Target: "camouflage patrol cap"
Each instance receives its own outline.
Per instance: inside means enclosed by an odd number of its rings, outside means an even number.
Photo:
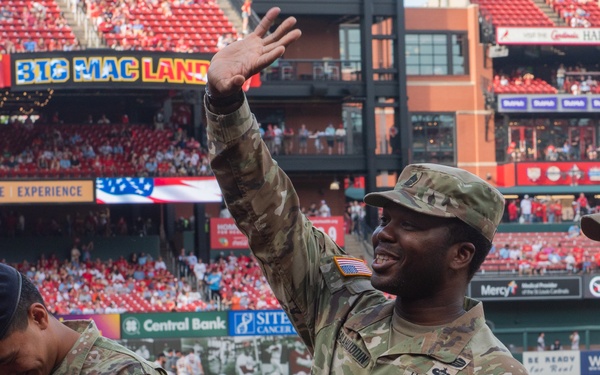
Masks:
[[[482,179],[471,173],[461,169],[435,164],[413,164],[407,166],[402,172],[393,190],[366,194],[364,202],[373,206],[382,207],[391,202],[421,213],[438,217],[457,218],[476,229],[489,240],[492,241],[503,214],[504,208],[504,198],[500,192]]]
[[[600,241],[600,214],[591,214],[582,216],[580,226],[581,224],[581,229],[584,234],[589,238],[596,241]]]
[[[22,286],[22,275],[14,268],[0,262],[0,301],[2,301],[0,304],[0,340],[4,338],[13,320],[20,299]]]

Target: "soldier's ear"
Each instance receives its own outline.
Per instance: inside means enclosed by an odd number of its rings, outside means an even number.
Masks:
[[[40,303],[35,302],[31,305],[28,311],[28,315],[29,323],[34,325],[41,330],[47,329],[49,324],[49,315],[45,307]]]
[[[471,262],[475,253],[476,249],[473,243],[469,242],[459,242],[454,244],[450,247],[449,256],[450,256],[449,267],[455,271],[459,271],[463,269],[468,269]]]

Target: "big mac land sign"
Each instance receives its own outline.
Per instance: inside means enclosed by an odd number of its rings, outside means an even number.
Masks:
[[[52,88],[145,88],[190,88],[194,86],[201,87],[206,84],[210,55],[205,55],[140,51],[86,50],[88,51],[57,52],[3,55],[4,64],[11,66],[10,82],[5,82],[5,86],[10,86],[12,91]]]
[[[212,218],[210,221],[210,241],[212,250],[233,249],[248,249],[249,247],[247,238],[237,227],[233,219],[229,218]],[[344,221],[342,216],[334,216],[330,217],[311,217],[310,219],[314,226],[328,235],[341,247],[345,246],[344,235]]]

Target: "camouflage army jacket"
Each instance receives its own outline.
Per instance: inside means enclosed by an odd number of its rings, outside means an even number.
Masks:
[[[390,348],[389,339],[394,303],[372,287],[368,276],[342,274],[336,257],[346,255],[328,236],[318,229],[301,213],[299,200],[290,180],[271,157],[260,136],[257,122],[245,102],[236,112],[226,115],[213,114],[207,108],[209,151],[211,164],[231,213],[241,231],[248,236],[251,248],[280,303],[313,356],[312,374],[431,374],[435,375],[478,374],[526,374],[526,370],[493,335],[485,323],[482,305],[479,301],[465,300],[467,313],[449,325],[421,336],[415,337]]]
[[[60,364],[58,368],[53,371],[51,375],[167,375],[166,371],[147,361],[114,341],[102,337],[94,322],[85,320],[62,322],[64,324],[80,333],[80,337]]]

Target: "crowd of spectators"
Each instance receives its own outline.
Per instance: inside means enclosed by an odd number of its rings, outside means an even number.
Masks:
[[[592,205],[584,193],[580,193],[578,197],[569,202],[565,202],[557,199],[554,200],[549,197],[530,197],[527,193],[521,199],[511,199],[507,201],[505,213],[505,222],[526,224],[535,223],[550,223],[573,222],[578,223],[582,215],[600,212],[600,207]]]
[[[593,20],[596,21],[590,11],[593,10],[598,12],[598,7],[593,0],[547,0],[547,3],[553,7],[553,8],[570,27],[577,28],[588,28],[593,26]]]
[[[254,309],[274,309],[279,308],[279,303],[273,294],[254,256],[244,254],[236,255],[232,252],[228,255],[222,252],[208,264],[197,258],[193,252],[187,252],[182,248],[177,260],[179,273],[183,279],[189,280],[190,287],[195,289],[203,301],[215,301],[223,309],[241,310]]]
[[[195,17],[200,13],[221,12],[213,0],[162,0],[140,1],[119,0],[109,2],[97,0],[79,0],[77,6],[92,22],[95,28],[111,48],[119,50],[140,50],[171,51],[186,53],[216,51],[216,34],[197,34],[202,24],[196,23],[189,17],[180,17],[179,9],[189,9],[195,11],[186,15]],[[224,16],[217,21],[227,29],[234,31]],[[208,5],[200,10],[198,5]],[[209,35],[208,40],[203,40]]]
[[[9,1],[0,4],[0,25],[3,31],[0,40],[0,46],[3,53],[41,52],[62,50],[67,51],[79,49],[79,45],[72,33],[71,29],[66,20],[60,12],[49,10],[47,4],[40,1],[14,2]],[[49,36],[48,32],[57,32]]]
[[[132,219],[128,219],[121,215],[111,216],[111,211],[105,206],[96,206],[89,208],[74,207],[76,208],[59,212],[48,212],[44,214],[20,211],[12,208],[7,208],[0,210],[0,237],[12,238],[17,237],[55,237],[82,238],[128,236],[145,236],[158,234],[158,223],[150,217],[140,215]]]
[[[589,94],[595,94],[600,93],[600,86],[598,85],[597,76],[598,72],[597,67],[594,67],[595,71],[589,72],[587,66],[579,65],[565,67],[564,64],[560,64],[556,71],[556,86],[560,93],[570,93],[574,95]]]
[[[549,273],[576,274],[588,274],[600,269],[600,250],[586,246],[585,242],[575,240],[570,233],[557,235],[549,234],[542,236],[538,233],[526,233],[527,236],[512,239],[507,236],[497,236],[496,242],[481,268],[484,273],[493,271],[506,272],[521,275],[545,275]]]
[[[500,69],[497,71],[490,86],[490,90],[496,93],[525,93],[540,94],[567,93],[575,95],[590,94],[596,94],[600,93],[600,86],[598,83],[598,75],[600,71],[597,65],[591,66],[587,66],[580,64],[565,66],[565,64],[561,64],[553,70],[546,72],[540,72],[537,77],[532,68],[526,67],[519,67]],[[506,74],[505,70],[511,71]]]
[[[189,268],[189,275],[178,278],[167,270],[167,265],[161,256],[154,260],[150,255],[143,253],[133,253],[129,259],[122,257],[116,260],[101,261],[97,257],[94,261],[89,250],[93,243],[74,243],[69,259],[60,259],[54,255],[48,257],[41,255],[39,260],[33,264],[26,261],[12,265],[32,280],[39,289],[52,313],[61,315],[70,314],[102,314],[109,313],[142,312],[208,311],[234,309],[270,309],[279,308],[279,303],[273,295],[255,259],[249,256],[223,255],[208,264],[197,259],[192,263],[193,254],[187,255],[184,266]],[[204,270],[201,276],[200,269]]]
[[[4,135],[0,157],[0,174],[5,177],[43,177],[46,171],[52,176],[81,177],[121,176],[138,177],[204,176],[212,175],[206,151],[195,138],[190,136],[180,127],[175,128],[167,126],[162,130],[156,130],[146,125],[131,125],[124,115],[119,123],[114,123],[103,114],[97,122],[90,118],[82,125],[64,125],[59,122],[43,123],[33,122],[29,118],[23,122],[15,121],[0,131]],[[92,127],[86,125],[94,123]]]

